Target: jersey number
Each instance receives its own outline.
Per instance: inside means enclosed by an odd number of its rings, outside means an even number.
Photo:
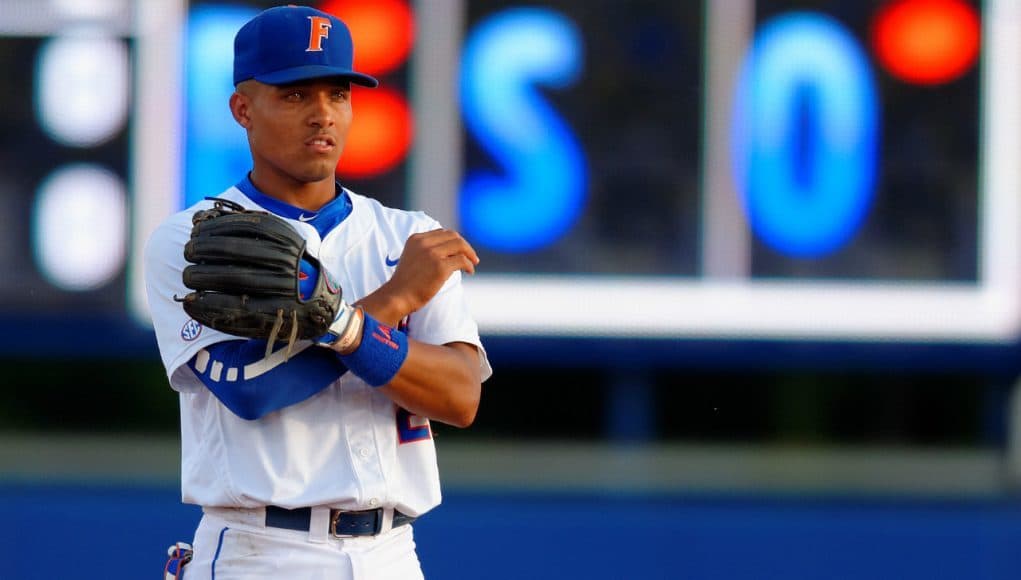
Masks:
[[[427,418],[412,414],[408,411],[402,408],[398,408],[396,416],[398,435],[400,444],[408,443],[430,439],[431,437],[431,430],[429,422]]]

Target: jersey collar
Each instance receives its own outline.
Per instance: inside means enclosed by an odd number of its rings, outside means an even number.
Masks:
[[[315,212],[296,207],[264,194],[257,189],[251,181],[248,175],[235,185],[243,194],[260,206],[273,213],[289,219],[293,219],[310,224],[323,236],[346,219],[352,210],[352,202],[346,191],[340,184],[336,183],[336,194],[335,198]]]

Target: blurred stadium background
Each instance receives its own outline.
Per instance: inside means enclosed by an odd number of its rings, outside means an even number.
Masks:
[[[1003,579],[1021,576],[1017,377],[1021,364],[1021,172],[1021,5],[1013,0],[562,0],[526,3],[507,0],[340,0],[312,3],[349,21],[358,50],[356,66],[382,79],[382,89],[355,93],[356,123],[337,174],[348,187],[394,205],[423,210],[465,233],[482,255],[481,273],[466,283],[494,367],[475,426],[465,431],[435,425],[446,503],[415,525],[421,556],[429,578]],[[0,578],[156,578],[171,542],[190,539],[200,512],[179,502],[177,401],[162,372],[146,311],[139,264],[143,240],[164,215],[233,184],[249,166],[243,135],[228,115],[232,36],[241,23],[270,2],[188,0],[0,0],[0,236],[0,378],[7,401],[0,413]]]

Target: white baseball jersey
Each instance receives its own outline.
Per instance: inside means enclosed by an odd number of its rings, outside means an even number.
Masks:
[[[206,506],[249,507],[275,505],[287,508],[325,506],[353,511],[388,506],[417,517],[441,502],[435,447],[427,419],[399,410],[391,400],[348,371],[315,396],[252,421],[241,419],[221,404],[186,363],[195,356],[197,368],[209,363],[205,347],[236,338],[193,322],[174,298],[190,292],[182,283],[183,248],[190,235],[193,212],[213,206],[208,200],[168,218],[150,237],[145,256],[147,289],[160,352],[171,384],[180,394],[182,436],[182,495],[185,502]],[[408,236],[441,227],[424,213],[390,209],[374,200],[345,190],[352,203],[350,214],[322,238],[313,226],[295,219],[288,220],[307,240],[309,253],[317,256],[342,289],[344,297],[350,304],[379,288],[392,274]],[[492,372],[464,300],[460,272],[455,272],[431,301],[408,318],[408,337],[430,344],[465,342],[478,346],[484,381]],[[222,363],[213,361],[210,379],[229,381],[257,375],[282,361],[283,349],[270,357],[241,368],[222,368]],[[236,201],[248,209],[264,209],[234,186],[219,197]],[[303,340],[294,349],[318,348]]]

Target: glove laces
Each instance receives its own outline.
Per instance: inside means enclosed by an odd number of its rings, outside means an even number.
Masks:
[[[276,319],[272,328],[267,342],[265,354],[267,358],[272,354],[274,345],[277,342],[280,331],[284,323],[284,308],[278,308],[276,314]],[[297,338],[298,324],[297,315],[297,311],[291,311],[291,328],[284,357],[284,362],[287,362],[292,351]]]

